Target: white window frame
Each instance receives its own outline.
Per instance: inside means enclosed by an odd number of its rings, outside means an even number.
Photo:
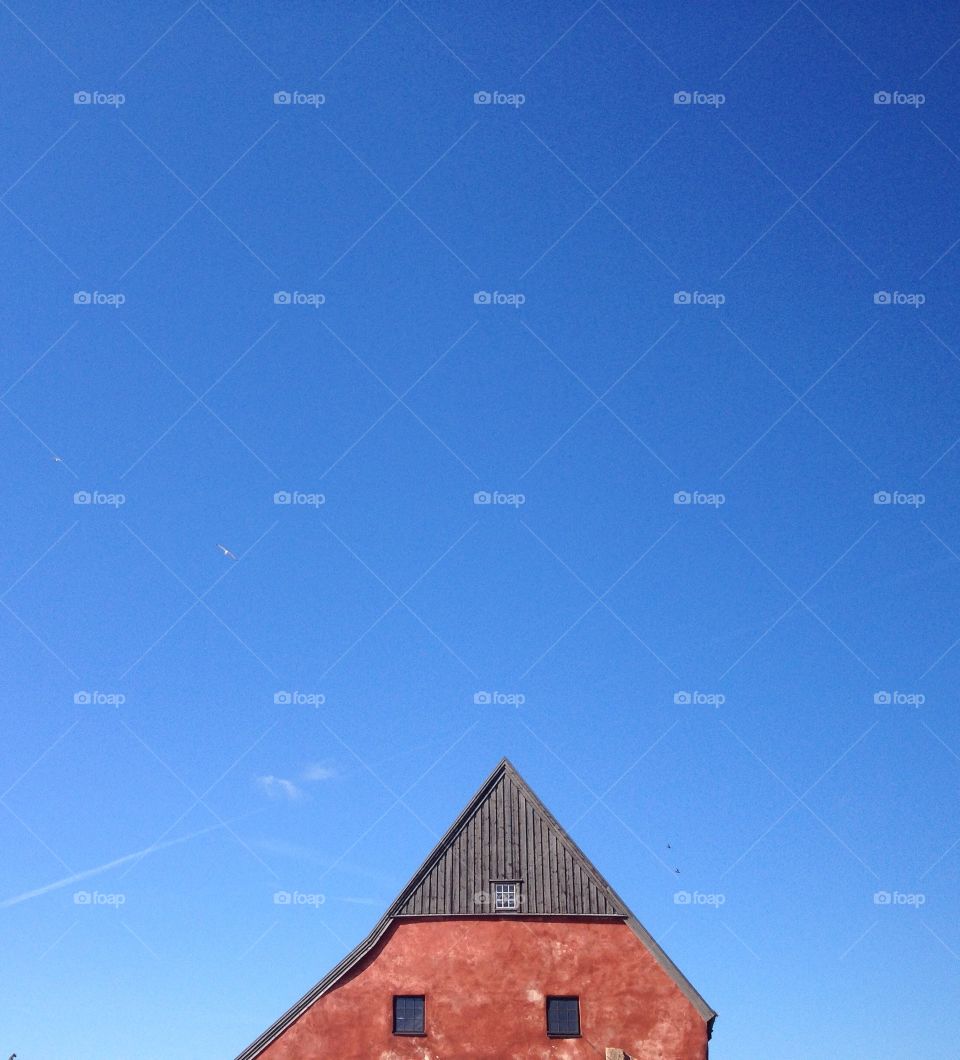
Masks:
[[[520,884],[516,881],[497,881],[493,883],[494,891],[494,911],[518,911],[520,904]]]

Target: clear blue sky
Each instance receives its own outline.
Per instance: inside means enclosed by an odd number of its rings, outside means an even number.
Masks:
[[[232,1057],[363,936],[497,760],[506,753],[719,1013],[711,1057],[906,1060],[956,1056],[958,838],[960,616],[958,217],[960,12],[918,5],[548,3],[88,3],[77,9],[18,0],[0,5],[4,78],[0,230],[3,737],[0,741],[0,1049],[25,1059]],[[273,503],[276,490],[324,495],[323,505]],[[313,904],[275,905],[275,891],[325,896]],[[475,491],[497,492],[515,503],[474,504]]]

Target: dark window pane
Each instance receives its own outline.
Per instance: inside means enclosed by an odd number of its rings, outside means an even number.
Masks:
[[[579,1007],[579,999],[575,997],[547,997],[547,1024],[548,1034],[564,1036],[577,1036],[580,1032]]]
[[[394,996],[394,1007],[393,1032],[397,1034],[424,1034],[424,996]]]

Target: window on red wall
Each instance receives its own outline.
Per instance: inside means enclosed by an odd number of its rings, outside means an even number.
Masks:
[[[575,996],[549,996],[547,1000],[547,1034],[552,1037],[580,1037],[580,1027],[579,998]]]
[[[393,1033],[399,1035],[425,1035],[425,998],[421,995],[398,995],[393,997]]]

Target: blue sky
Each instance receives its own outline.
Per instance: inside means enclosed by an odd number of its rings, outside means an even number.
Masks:
[[[0,635],[5,660],[0,775],[1,1048],[23,1057],[232,1057],[363,936],[499,758],[506,753],[719,1013],[711,1056],[893,1060],[956,1055],[950,1012],[960,979],[957,689],[960,567],[957,289],[960,15],[949,7],[854,3],[837,12],[804,4],[414,4],[90,3],[75,11],[25,0],[1,7],[5,118],[0,170],[3,504]],[[276,891],[320,897],[278,906]]]

